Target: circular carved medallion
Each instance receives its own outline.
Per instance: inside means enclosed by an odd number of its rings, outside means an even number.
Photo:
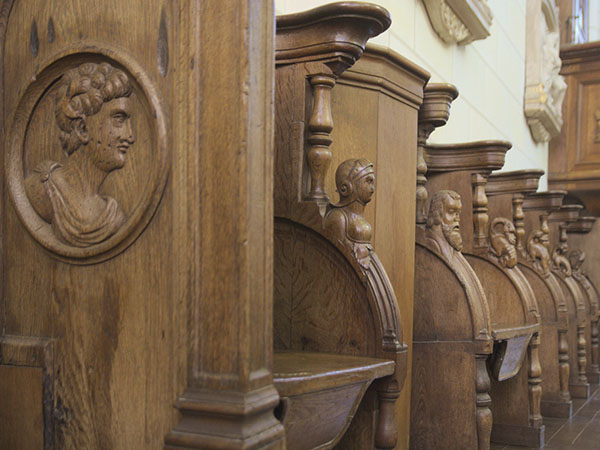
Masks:
[[[8,138],[8,155],[6,169],[9,191],[18,215],[31,235],[55,257],[72,263],[87,264],[105,260],[121,252],[137,238],[151,219],[159,203],[167,179],[168,162],[165,120],[158,97],[148,78],[130,57],[119,52],[92,47],[72,50],[53,59],[41,69],[22,97],[16,110]]]

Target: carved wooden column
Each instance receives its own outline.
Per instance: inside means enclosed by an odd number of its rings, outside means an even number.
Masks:
[[[515,232],[517,239],[517,243],[516,247],[518,252],[521,254],[525,251],[523,243],[525,239],[526,229],[525,231],[523,206],[524,194],[518,193],[513,195],[513,223],[515,227]]]
[[[329,148],[332,142],[330,135],[333,128],[333,121],[331,113],[331,90],[335,84],[335,76],[329,73],[310,75],[309,81],[313,94],[313,109],[308,125],[309,134],[307,140],[311,146],[307,154],[310,171],[310,189],[305,199],[323,203],[330,202],[325,189],[325,180],[332,158],[332,154]]]
[[[487,249],[489,244],[488,241],[488,224],[489,220],[488,211],[488,201],[485,188],[487,181],[486,176],[480,173],[476,173],[471,176],[471,181],[473,188],[472,204],[473,206],[473,245],[475,249]]]
[[[428,196],[427,190],[425,186],[426,182],[427,165],[424,156],[424,149],[427,140],[433,131],[437,128],[445,125],[449,117],[451,102],[457,98],[458,94],[456,87],[450,84],[436,83],[429,83],[424,89],[424,94],[423,103],[419,111],[418,141],[417,154],[417,178],[416,201],[416,224],[423,224],[426,222],[425,207]]]
[[[273,51],[274,47],[273,6],[271,1],[246,2],[238,1],[219,8],[219,14],[210,14],[211,5],[202,4],[197,12],[199,18],[210,17],[190,25],[199,33],[191,36],[201,42],[212,42],[215,36],[226,36],[229,51],[200,49],[185,60],[200,67],[203,75],[197,82],[204,88],[197,117],[203,134],[198,148],[189,151],[199,154],[195,175],[201,182],[203,198],[197,205],[200,223],[198,227],[196,277],[190,285],[195,295],[190,312],[191,336],[187,387],[176,403],[182,417],[180,422],[165,438],[166,448],[256,448],[285,449],[284,429],[272,412],[279,402],[279,395],[273,385],[272,310],[273,243],[272,176],[273,85],[274,79]],[[228,167],[225,173],[217,167]]]
[[[489,450],[490,446],[490,437],[492,429],[493,420],[492,413],[490,408],[492,401],[489,394],[491,385],[486,363],[488,355],[476,355],[476,409],[477,407],[476,419],[478,443],[478,450]]]

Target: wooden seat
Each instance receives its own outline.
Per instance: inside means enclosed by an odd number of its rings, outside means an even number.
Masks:
[[[304,352],[275,352],[273,368],[274,384],[282,399],[281,407],[276,413],[286,429],[287,448],[294,449],[330,448],[337,442],[350,423],[366,390],[375,379],[393,374],[395,367],[394,361],[371,358],[326,353]]]

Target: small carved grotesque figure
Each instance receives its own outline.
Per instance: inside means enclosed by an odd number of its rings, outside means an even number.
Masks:
[[[502,265],[507,268],[514,268],[518,261],[518,257],[516,249],[516,241],[517,243],[515,228],[511,221],[505,218],[497,217],[492,222],[489,229],[491,249],[490,250],[499,260]]]
[[[86,247],[103,241],[115,233],[125,220],[125,216],[116,200],[108,196],[100,195],[100,189],[109,173],[125,166],[127,154],[134,141],[131,119],[130,97],[132,88],[126,74],[107,63],[85,63],[65,73],[59,82],[55,103],[55,122],[59,129],[61,146],[66,156],[66,162],[42,161],[26,179],[26,191],[34,209],[45,221],[51,224],[57,237],[68,244],[79,247]]]
[[[433,238],[440,248],[440,252],[449,259],[453,251],[461,252],[462,248],[462,238],[460,232],[460,214],[462,209],[462,205],[460,195],[454,191],[446,190],[442,190],[437,192],[432,196],[426,225],[428,230],[432,233]]]
[[[585,254],[582,250],[576,249],[569,253],[569,259],[571,266],[572,272],[575,272],[580,273],[581,271],[581,267],[583,263],[585,260],[586,255]]]
[[[371,199],[374,193],[375,179],[373,164],[363,158],[347,160],[340,164],[336,172],[336,184],[340,199],[339,203],[331,206],[331,210],[327,214],[325,218],[325,228],[332,238],[336,240],[351,253],[360,265],[365,269],[369,267],[372,248],[370,241],[372,233],[371,225],[367,221],[362,214],[366,205]]]
[[[548,235],[539,229],[530,233],[527,243],[527,252],[528,258],[533,264],[537,272],[541,275],[546,278],[550,275],[551,271],[550,262],[550,255],[548,249]]]
[[[556,269],[560,271],[567,276],[572,276],[572,271],[571,264],[569,260],[566,256],[568,252],[568,246],[566,242],[561,242],[553,249],[551,257],[552,257],[552,261]]]

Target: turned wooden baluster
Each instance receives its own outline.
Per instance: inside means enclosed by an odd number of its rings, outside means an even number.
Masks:
[[[308,125],[309,136],[307,140],[311,146],[307,155],[310,173],[310,190],[306,199],[325,204],[329,202],[329,197],[326,192],[325,184],[325,180],[332,158],[332,153],[329,147],[332,143],[332,139],[330,134],[333,128],[333,121],[331,111],[331,90],[335,84],[335,75],[331,74],[317,74],[310,77],[310,82],[313,92],[313,107],[311,116]]]
[[[570,368],[568,350],[567,330],[559,330],[558,336],[559,342],[559,348],[558,346],[559,354],[558,358],[559,360],[559,372],[560,396],[563,400],[568,401],[571,399],[569,388],[569,382]]]
[[[598,372],[599,368],[600,368],[598,360],[599,342],[599,320],[594,320],[591,325],[591,343],[592,347],[591,356],[592,357],[591,366],[593,372]]]
[[[474,248],[488,248],[488,224],[489,220],[488,211],[488,199],[485,191],[485,187],[487,180],[485,176],[478,173],[472,175],[473,196],[472,200],[473,208],[474,238]]]
[[[476,422],[478,442],[478,450],[490,450],[490,442],[493,419],[490,407],[492,402],[489,393],[491,388],[491,384],[487,369],[486,362],[488,355],[485,354],[481,355],[476,355],[476,375],[475,379],[476,395]]]
[[[395,379],[392,379],[383,383],[382,388],[377,390],[379,402],[379,417],[375,437],[375,447],[378,449],[394,449],[396,445],[398,436],[398,427],[396,417],[396,402],[400,394],[400,390]]]
[[[540,338],[538,333],[535,333],[532,337],[528,347],[528,357],[529,361],[528,374],[528,389],[530,409],[530,422],[531,426],[538,427],[542,425],[541,405],[542,389],[541,383],[542,370],[539,358],[539,350]]]
[[[427,140],[432,132],[438,127],[444,126],[447,122],[451,103],[459,95],[454,85],[438,83],[440,84],[428,84],[424,89],[424,98],[419,112],[418,123],[417,172],[416,203],[416,224],[425,224],[426,220],[425,207],[428,195],[425,185],[427,181],[425,176],[427,171],[427,166],[424,156],[424,148]]]
[[[582,323],[577,325],[577,342],[578,346],[577,350],[578,372],[578,381],[583,384],[588,383],[586,372],[587,359],[586,352],[585,326],[583,321]]]
[[[513,207],[513,223],[515,227],[515,232],[517,240],[516,248],[519,254],[525,254],[525,249],[523,243],[526,235],[524,220],[525,217],[523,209],[524,194],[514,194],[512,199]]]

